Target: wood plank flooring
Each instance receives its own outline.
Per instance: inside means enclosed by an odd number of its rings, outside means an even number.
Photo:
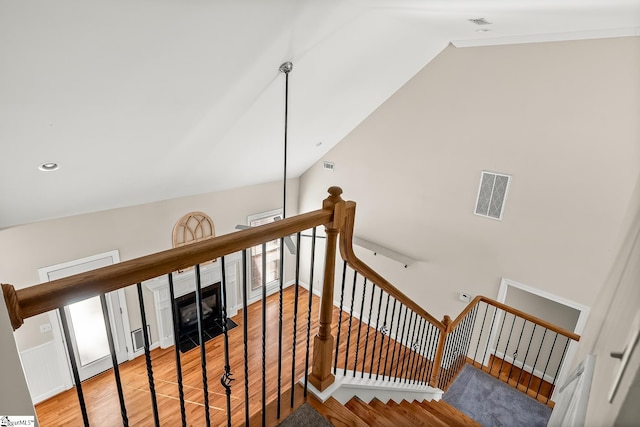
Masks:
[[[278,367],[278,294],[268,297],[266,307],[265,368],[262,372],[262,302],[251,304],[247,310],[247,356],[246,377],[244,362],[244,324],[242,311],[232,319],[239,325],[229,332],[230,364],[233,378],[230,408],[232,425],[243,425],[245,420],[245,404],[247,400],[251,425],[261,425],[261,409],[265,400],[267,425],[276,425],[278,372],[281,371],[280,421],[305,400],[335,425],[361,426],[376,422],[380,424],[400,425],[411,420],[418,425],[423,425],[417,421],[435,417],[426,425],[440,425],[442,417],[450,417],[447,425],[472,425],[471,421],[445,405],[421,402],[383,403],[375,401],[368,404],[355,400],[344,406],[332,399],[322,404],[310,395],[305,399],[303,386],[292,384],[291,378],[299,379],[304,376],[307,345],[307,311],[310,293],[299,287],[297,314],[295,318],[295,287],[289,287],[283,293],[282,364]],[[338,351],[338,368],[369,372],[371,377],[389,375],[410,380],[428,379],[429,361],[409,349],[354,318],[350,322],[348,314],[342,313],[340,344]],[[181,425],[181,420],[174,348],[153,350],[151,354],[160,425]],[[139,357],[119,366],[130,426],[154,426],[145,357]],[[113,374],[111,370],[82,383],[90,424],[94,426],[122,426],[121,413]],[[206,343],[206,372],[211,426],[227,425],[227,404],[225,391],[220,382],[224,365],[224,338],[220,336]],[[200,348],[181,354],[187,426],[205,426],[205,411]],[[83,425],[76,392],[75,387],[35,406],[41,427]],[[517,377],[521,377],[520,388],[529,383],[529,374],[496,359],[491,374],[515,386]],[[312,302],[308,367],[312,365],[312,343],[318,327],[319,298],[313,295]],[[551,385],[543,382],[539,398],[544,400],[552,391]],[[340,313],[336,307],[333,322],[333,335],[337,336]],[[530,389],[537,391],[540,380],[533,376]],[[248,400],[244,398],[245,377],[249,388]],[[261,387],[263,376],[266,384],[264,400]],[[293,337],[294,325],[296,333],[295,346]],[[457,373],[452,372],[451,382]]]
[[[261,387],[263,375],[266,380],[266,404],[276,399],[278,380],[278,294],[267,297],[266,322],[266,342],[264,346],[266,360],[264,374],[262,367],[262,306],[260,302],[250,305],[247,310],[247,351],[248,357],[247,376],[249,388],[249,415],[261,412],[263,399]],[[382,345],[381,333],[377,333],[376,349],[373,353],[374,329],[353,318],[348,363],[350,370],[357,361],[358,370],[365,364],[365,371],[374,367],[376,372],[388,374],[407,374],[417,377],[421,359],[387,337]],[[292,374],[297,380],[304,375],[305,369],[307,324],[308,292],[300,287],[296,320],[294,320],[294,287],[288,287],[283,294],[283,354],[281,368],[281,392],[292,389]],[[180,425],[181,421],[174,349],[156,349],[151,352],[154,381],[161,425]],[[154,426],[147,373],[144,356],[119,365],[129,423],[133,426]],[[82,383],[89,419],[92,426],[106,426],[123,425],[113,373],[111,370]],[[206,343],[206,366],[211,425],[226,425],[227,407],[225,390],[220,383],[224,365],[224,339],[220,336]],[[229,331],[230,364],[233,377],[231,400],[232,425],[239,425],[245,421],[245,384],[243,316],[241,311],[233,319],[239,326]],[[197,348],[181,355],[186,412],[188,425],[204,426],[205,415],[200,350]],[[36,410],[41,426],[83,425],[76,392],[73,388],[37,405]],[[309,367],[312,366],[313,338],[317,334],[319,298],[313,295],[310,331]],[[344,338],[339,350],[338,367],[343,368],[345,363],[348,315],[343,313],[342,333]],[[335,337],[340,313],[335,308],[333,326]],[[290,393],[282,398],[281,407],[289,406]],[[360,342],[356,342],[358,326],[361,330]],[[296,346],[293,345],[294,322],[296,333]],[[387,361],[386,346],[391,346]],[[366,358],[364,348],[369,336]],[[295,354],[295,369],[291,368]],[[397,354],[392,359],[394,346]],[[378,359],[381,363],[378,372]]]

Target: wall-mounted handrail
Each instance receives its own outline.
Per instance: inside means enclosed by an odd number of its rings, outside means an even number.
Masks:
[[[346,219],[341,230],[339,241],[341,255],[344,260],[346,260],[350,267],[392,296],[394,298],[418,314],[444,333],[446,329],[446,326],[430,314],[362,261],[356,256],[352,246],[356,204],[355,202],[349,201],[345,203]]]

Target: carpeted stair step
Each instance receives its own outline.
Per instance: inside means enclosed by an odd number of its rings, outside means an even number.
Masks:
[[[447,420],[448,425],[454,427],[459,427],[474,426],[481,427],[481,425],[460,411],[443,400],[437,401],[425,401],[417,403],[421,406],[421,408],[436,417]]]
[[[374,408],[361,400],[357,397],[353,397],[344,405],[359,418],[364,421],[367,425],[374,426],[396,427],[398,426],[397,422],[394,422],[388,419]]]

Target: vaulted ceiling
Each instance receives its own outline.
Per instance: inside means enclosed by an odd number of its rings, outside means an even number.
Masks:
[[[4,0],[0,5],[0,228],[40,220],[220,190],[282,179],[283,159],[284,75],[277,70],[282,62],[293,61],[290,84],[288,176],[299,176],[450,43],[459,47],[636,35],[640,35],[640,0],[271,0],[267,1],[229,0],[91,0]],[[44,173],[37,168],[44,162],[58,162],[59,170]],[[489,24],[479,25],[469,20],[483,18]]]

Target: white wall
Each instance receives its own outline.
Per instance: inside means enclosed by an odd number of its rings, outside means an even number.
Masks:
[[[15,341],[14,340],[7,310],[5,304],[0,304],[0,361],[0,375],[3,385],[0,389],[0,415],[17,415],[34,416],[35,414],[24,374],[20,367],[20,363]]]
[[[457,49],[450,46],[437,57],[300,178],[301,210],[306,210],[325,194],[327,186],[338,185],[344,189],[344,198],[357,201],[356,235],[423,261],[406,268],[397,263],[370,255],[363,259],[437,317],[457,315],[465,305],[456,298],[459,290],[496,297],[501,276],[592,306],[614,259],[620,239],[618,231],[640,168],[640,78],[640,37]],[[510,174],[513,178],[502,222],[484,218],[472,214],[482,169]],[[322,160],[335,162],[335,172],[322,169]]]
[[[610,357],[610,352],[622,352],[627,345],[634,318],[638,323],[640,314],[640,177],[639,175],[632,201],[629,206],[628,214],[622,222],[623,230],[621,234],[624,238],[617,253],[616,261],[612,267],[603,287],[596,295],[597,302],[594,306],[579,348],[581,361],[586,353],[596,354],[595,370],[585,425],[609,425],[619,412],[624,414],[624,420],[633,419],[636,424],[640,417],[640,407],[637,400],[630,397],[634,392],[637,396],[640,381],[636,380],[634,390],[633,379],[640,376],[640,347],[636,346],[613,402],[609,403],[608,396],[620,365],[620,360]]]

